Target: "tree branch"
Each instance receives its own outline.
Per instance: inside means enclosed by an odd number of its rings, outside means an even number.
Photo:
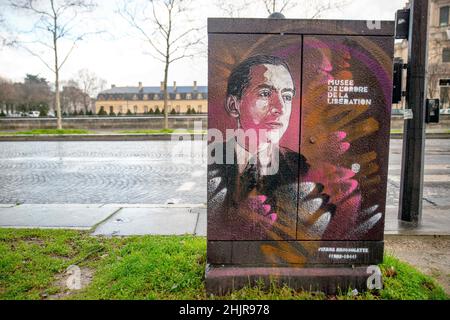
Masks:
[[[19,46],[28,52],[32,55],[38,58],[48,69],[54,73],[55,73],[55,70],[51,67],[49,65],[41,56],[25,46],[24,46],[19,43],[18,46]]]
[[[34,0],[30,0],[24,1],[20,3],[17,3],[17,1],[11,0],[9,2],[11,7],[18,9],[24,9],[30,11],[31,11],[40,15],[47,16],[53,19],[53,16],[50,14],[48,12],[36,9],[33,4]]]
[[[145,31],[136,21],[136,15],[131,13],[126,7],[126,5],[125,5],[122,10],[119,10],[119,14],[134,28],[140,33],[143,35],[146,40],[152,47],[157,53],[164,57],[165,55],[154,43],[151,38]]]
[[[314,19],[318,18],[325,12],[334,9],[340,9],[348,5],[350,2],[349,0],[335,1],[333,3],[329,0],[326,4],[316,4],[314,13],[310,18],[310,19]]]
[[[172,45],[182,38],[184,37],[190,33],[194,31],[200,31],[201,28],[191,28],[184,32],[175,39],[169,43],[171,44],[169,45]]]
[[[157,25],[158,26],[158,30],[162,33],[163,36],[168,37],[168,32],[164,26],[162,25],[157,17],[157,15],[155,9],[155,2],[152,0],[150,1],[152,5],[152,10],[154,21]]]

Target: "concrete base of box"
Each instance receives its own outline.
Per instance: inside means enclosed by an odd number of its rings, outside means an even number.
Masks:
[[[214,266],[208,265],[206,272],[206,290],[208,294],[223,295],[242,288],[246,286],[253,286],[259,283],[263,283],[264,288],[268,288],[272,282],[282,286],[286,285],[295,290],[300,290],[316,292],[320,291],[330,295],[345,293],[349,288],[356,289],[360,292],[367,290],[367,280],[370,275],[367,271],[367,266],[349,267],[313,267],[309,268],[281,267],[247,267],[225,266]]]

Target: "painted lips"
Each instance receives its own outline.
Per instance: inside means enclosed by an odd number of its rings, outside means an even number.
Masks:
[[[266,122],[266,126],[271,129],[279,129],[283,127],[283,123],[275,121],[270,121],[272,122]]]

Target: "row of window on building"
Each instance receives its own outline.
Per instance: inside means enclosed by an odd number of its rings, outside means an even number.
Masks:
[[[147,106],[143,106],[143,108],[139,108],[136,104],[133,108],[134,109],[125,108],[122,106],[109,106],[109,113],[121,113],[123,114],[129,111],[135,113],[135,114],[140,113],[150,113],[154,112],[158,109],[161,113],[163,109],[162,105],[161,108],[157,105],[154,106],[150,108]],[[183,108],[179,105],[175,106],[173,109],[171,105],[169,105],[168,108],[169,112],[175,111],[177,113],[185,113],[189,111],[187,110],[195,111],[196,113],[200,113],[204,112],[203,107],[202,105],[198,105],[197,107],[189,105],[188,105],[184,108]],[[100,109],[106,110],[104,106],[100,106]]]
[[[187,93],[186,92],[185,97],[182,97],[180,93],[176,93],[178,94],[175,94],[175,100],[181,100],[182,98],[188,100],[193,100],[193,97],[197,100],[202,100],[206,97],[201,93],[197,93],[194,97],[191,93]],[[98,96],[98,100],[127,100],[127,98],[123,95],[117,95],[117,94],[105,96],[101,94]],[[152,98],[151,96],[147,94],[142,95],[142,100],[162,100],[162,95],[156,94],[154,94]],[[135,101],[140,100],[139,95],[135,94],[130,98]]]

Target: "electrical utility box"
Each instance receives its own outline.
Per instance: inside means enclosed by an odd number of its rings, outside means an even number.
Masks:
[[[208,22],[208,92],[208,189],[206,289],[209,293],[222,294],[262,281],[268,286],[273,280],[297,289],[320,290],[331,294],[350,287],[362,290],[379,285],[379,272],[372,266],[382,262],[392,95],[394,36],[395,23],[391,21],[368,21],[210,18]]]

